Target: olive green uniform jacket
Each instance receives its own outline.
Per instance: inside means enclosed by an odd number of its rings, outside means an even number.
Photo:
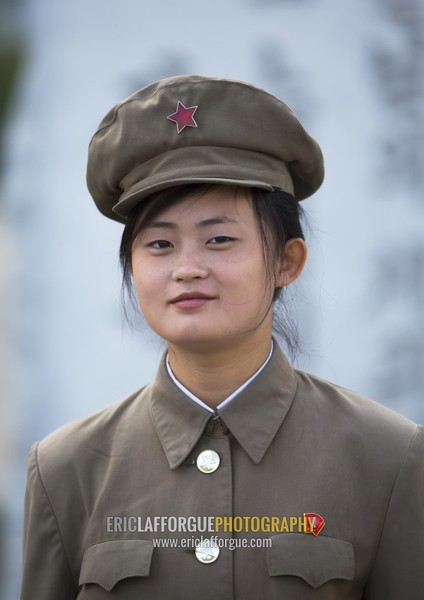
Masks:
[[[163,360],[153,384],[96,414],[66,425],[32,447],[30,454],[25,520],[22,600],[199,600],[316,599],[421,600],[424,596],[424,430],[410,421],[363,397],[307,374],[293,370],[277,346],[270,361],[254,381],[220,411],[227,432],[212,434],[211,413],[185,396],[170,379]],[[194,532],[143,531],[148,516],[240,516],[273,517],[281,526],[271,531],[219,531],[220,545],[228,538],[245,539],[246,548],[222,547],[215,562],[200,562],[192,547],[157,547],[157,540],[175,539],[173,543],[183,545],[182,538],[200,537]],[[306,513],[317,515],[326,522],[318,535],[287,524]],[[208,448],[217,452],[221,462],[214,472],[202,473],[196,465],[197,455]],[[139,517],[142,524],[137,531],[126,531],[114,517]],[[270,537],[272,544],[268,549],[259,545]]]

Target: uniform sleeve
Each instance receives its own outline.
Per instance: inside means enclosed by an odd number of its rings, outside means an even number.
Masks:
[[[78,588],[73,576],[63,545],[56,518],[40,475],[37,456],[38,444],[34,444],[30,451],[28,463],[28,474],[25,501],[24,535],[23,544],[23,577],[21,593],[21,600],[74,600],[78,594]]]
[[[398,600],[404,598],[410,600],[422,600],[424,587],[424,427],[417,427],[417,432],[410,446],[404,462],[397,476],[392,492],[380,541],[375,563],[368,582],[364,599],[369,600]]]

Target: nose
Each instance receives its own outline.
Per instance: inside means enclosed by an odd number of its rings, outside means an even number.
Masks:
[[[172,281],[190,281],[194,279],[205,279],[208,275],[208,269],[202,262],[200,256],[195,251],[187,249],[186,251],[179,253],[173,268],[172,275]]]

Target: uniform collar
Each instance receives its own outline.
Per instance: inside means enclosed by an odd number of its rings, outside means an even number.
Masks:
[[[268,356],[265,361],[255,373],[236,390],[228,397],[217,406],[215,411],[209,407],[199,398],[193,395],[188,389],[184,387],[182,383],[178,381],[173,373],[169,363],[169,354],[166,355],[166,366],[169,375],[177,387],[191,399],[198,404],[204,407],[211,413],[215,414],[219,411],[234,398],[257,377],[269,361],[272,355],[274,343],[272,339],[271,344],[271,348]]]
[[[282,423],[292,403],[296,388],[296,380],[293,370],[284,354],[274,340],[274,349],[270,361],[254,380],[218,412],[224,424],[253,461],[257,464],[261,461]],[[165,355],[162,359],[156,378],[149,388],[149,401],[152,420],[171,469],[175,469],[183,463],[199,440],[212,416],[209,410],[195,403],[180,390],[171,379],[166,368]]]

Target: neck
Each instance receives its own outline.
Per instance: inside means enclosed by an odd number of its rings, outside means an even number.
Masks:
[[[175,376],[188,390],[211,408],[214,409],[254,374],[262,365],[268,357],[271,346],[271,333],[259,341],[255,335],[243,340],[239,340],[230,344],[226,343],[224,347],[210,349],[202,351],[197,348],[182,348],[169,343],[168,348],[170,366]]]

